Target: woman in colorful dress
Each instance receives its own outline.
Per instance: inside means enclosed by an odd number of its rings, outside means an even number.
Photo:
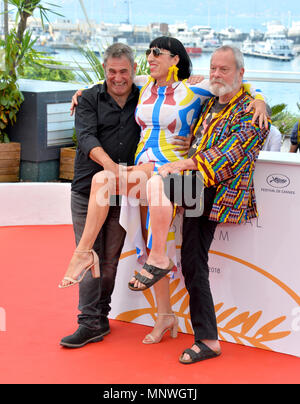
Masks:
[[[151,261],[151,257],[147,257],[147,247],[151,247],[151,237],[148,233],[149,227],[147,223],[148,213],[146,187],[147,181],[158,169],[163,164],[185,158],[185,152],[176,149],[171,142],[175,136],[188,136],[200,114],[203,102],[212,95],[209,91],[209,84],[207,80],[194,84],[186,83],[191,73],[191,61],[182,43],[175,38],[161,37],[154,40],[146,53],[151,76],[140,76],[135,79],[135,83],[141,88],[139,101],[136,111],[136,120],[141,128],[141,138],[136,152],[135,167],[121,167],[118,178],[105,171],[100,172],[94,176],[92,183],[89,206],[84,232],[71,261],[65,277],[59,287],[68,287],[80,282],[87,270],[91,269],[94,276],[100,275],[95,271],[97,260],[94,252],[90,257],[91,262],[87,264],[76,251],[88,251],[92,249],[95,240],[107,216],[110,196],[116,194],[127,196],[129,201],[122,209],[120,220],[128,235],[136,245],[139,263],[145,263],[147,269],[154,265],[159,267],[159,263]],[[172,311],[169,292],[169,277],[164,276],[161,280],[154,285],[158,314],[156,323],[151,333],[146,336],[142,343],[148,344],[159,343],[166,331],[170,330],[173,337],[177,336],[178,320]],[[171,261],[168,270],[177,268],[175,239],[171,232],[168,250]],[[265,117],[265,104],[261,101],[263,97],[256,90],[254,105],[256,116]],[[132,207],[130,203],[132,197],[140,200],[140,204]]]

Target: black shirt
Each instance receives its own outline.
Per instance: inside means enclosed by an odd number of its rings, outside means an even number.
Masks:
[[[74,172],[74,178],[72,184],[72,191],[74,191],[89,195],[93,175],[102,170],[104,168],[89,158],[89,154],[92,149],[96,147],[102,147],[105,151],[115,163],[121,164],[133,165],[135,153],[140,136],[140,128],[136,122],[134,116],[135,109],[138,101],[139,93],[138,88],[134,85],[125,105],[122,109],[108,93],[106,83],[96,85],[89,89],[84,90],[81,97],[79,97],[76,109],[75,120],[76,135],[78,142],[78,147],[76,153]]]

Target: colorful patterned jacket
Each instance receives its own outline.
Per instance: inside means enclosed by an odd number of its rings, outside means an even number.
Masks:
[[[241,223],[258,216],[253,183],[253,178],[256,159],[270,131],[251,124],[253,114],[245,112],[252,98],[242,89],[230,102],[208,125],[196,152],[192,157],[204,179],[205,187],[216,186],[217,190],[210,216],[211,220],[223,223]],[[216,98],[212,97],[203,107],[201,116],[194,133],[204,120]]]

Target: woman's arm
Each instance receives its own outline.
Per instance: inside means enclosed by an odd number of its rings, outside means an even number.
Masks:
[[[201,104],[202,104],[208,99],[212,97],[213,97],[213,95],[210,91],[209,86],[209,80],[207,79],[205,79],[201,81],[194,84],[191,84],[187,81],[185,81],[186,86],[188,86],[190,90],[194,93],[199,95],[200,96]]]
[[[249,105],[246,111],[246,112],[250,112],[253,108],[254,112],[253,117],[251,124],[252,123],[253,126],[258,119],[260,129],[262,129],[263,125],[267,130],[268,128],[268,116],[266,106],[266,99],[264,95],[260,89],[258,89],[250,83],[244,80],[243,83],[243,87],[246,92],[254,99]]]
[[[139,76],[135,76],[134,80],[134,84],[140,89],[149,81],[150,76],[146,75],[137,75]]]

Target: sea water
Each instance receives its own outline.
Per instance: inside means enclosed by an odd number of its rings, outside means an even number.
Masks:
[[[300,55],[289,61],[281,61],[245,56],[245,78],[251,80],[258,89],[262,90],[267,99],[268,104],[272,106],[276,104],[285,103],[289,112],[300,115],[297,103],[300,103],[300,83],[296,83],[259,81],[254,81],[257,77],[266,79],[275,78],[296,79],[300,80]],[[211,53],[202,53],[202,56],[192,56],[193,73],[208,76],[210,63]],[[87,66],[84,58],[80,52],[75,50],[67,50],[58,50],[58,53],[53,57],[58,60],[75,65],[75,60],[81,64]]]

